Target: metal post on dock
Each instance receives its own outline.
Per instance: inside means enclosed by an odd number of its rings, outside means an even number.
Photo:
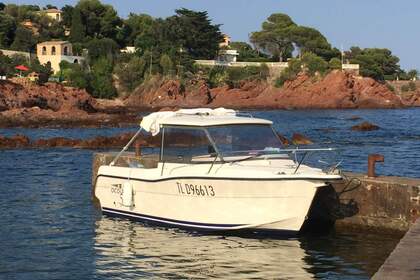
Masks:
[[[370,154],[368,157],[368,171],[367,176],[370,177],[376,177],[375,166],[377,161],[378,162],[384,162],[384,156],[379,154]]]

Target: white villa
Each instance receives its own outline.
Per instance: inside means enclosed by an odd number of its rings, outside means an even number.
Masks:
[[[237,50],[231,49],[227,49],[225,50],[220,50],[217,59],[218,61],[223,62],[229,63],[236,62],[237,60],[237,56],[239,56],[239,52]]]
[[[57,21],[61,21],[62,19],[62,11],[58,9],[47,9],[40,12],[46,14],[47,16]]]
[[[122,53],[130,53],[128,54],[134,53],[136,52],[136,48],[133,46],[127,46],[119,51]]]

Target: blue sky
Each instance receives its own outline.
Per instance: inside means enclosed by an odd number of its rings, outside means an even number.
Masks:
[[[206,10],[214,23],[222,24],[221,30],[230,35],[233,40],[247,41],[249,33],[259,30],[262,22],[272,13],[281,12],[290,15],[297,24],[315,27],[324,34],[334,47],[347,49],[355,44],[361,47],[383,47],[391,49],[401,59],[400,64],[405,69],[420,69],[420,1],[416,0],[324,0],[229,0],[140,0],[136,1],[124,0],[103,0],[104,3],[112,4],[117,10],[120,16],[125,17],[131,12],[138,13],[146,13],[156,17],[165,17],[173,14],[176,8],[184,7],[195,10]],[[66,4],[74,5],[77,1],[34,0],[18,1],[2,1],[6,3],[27,4],[36,4],[42,6],[48,3],[61,7]]]

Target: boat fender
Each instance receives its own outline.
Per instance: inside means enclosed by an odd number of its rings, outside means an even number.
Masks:
[[[133,189],[132,184],[128,181],[123,183],[123,191],[121,197],[122,195],[122,205],[126,207],[132,207],[134,206],[133,195]]]

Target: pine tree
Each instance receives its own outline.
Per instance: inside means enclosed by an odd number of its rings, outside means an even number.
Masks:
[[[81,11],[77,8],[75,8],[73,12],[71,27],[70,34],[70,41],[74,43],[77,42],[83,42],[83,41],[85,37],[85,27],[82,21]]]
[[[16,33],[15,38],[10,48],[14,50],[28,52],[33,50],[36,42],[34,37],[31,31],[25,28],[25,27],[20,26],[16,29]]]

